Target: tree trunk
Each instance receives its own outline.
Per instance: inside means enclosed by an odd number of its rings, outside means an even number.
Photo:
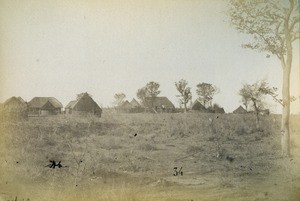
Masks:
[[[256,114],[256,130],[258,131],[262,130],[260,128],[260,126],[259,114],[257,111]]]
[[[187,104],[188,103],[184,102],[184,113],[187,113]]]
[[[283,69],[283,82],[282,89],[283,109],[282,113],[281,130],[281,136],[282,156],[285,157],[289,157],[290,155],[290,130],[289,126],[290,110],[290,76],[292,61],[292,49],[291,38],[288,27],[288,21],[285,21],[285,27],[286,47],[287,50],[286,55],[286,61],[284,61],[283,56],[281,60],[281,61]]]
[[[290,108],[290,90],[289,92],[290,84],[290,69],[287,68],[287,65],[286,67],[283,71],[283,86],[282,90],[283,104],[282,118],[281,125],[281,140],[282,152],[282,156],[287,157],[291,156],[290,155],[290,130],[289,126]]]
[[[253,101],[252,99],[255,111],[256,119],[256,128],[258,132],[260,129],[260,125],[259,114],[259,110],[254,99]]]

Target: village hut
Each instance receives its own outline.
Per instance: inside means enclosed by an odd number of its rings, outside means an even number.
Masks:
[[[235,114],[246,114],[247,112],[248,111],[241,106],[240,106],[235,110],[232,112]]]
[[[131,112],[136,113],[142,112],[145,111],[145,108],[141,106],[141,105],[137,100],[133,98],[131,102],[130,103],[132,107],[131,110]]]
[[[118,109],[117,107],[118,111],[123,112],[129,112],[127,113],[131,112],[132,107],[133,108],[131,104],[127,99],[126,101],[124,101],[119,107],[118,105]]]
[[[213,112],[215,113],[224,114],[225,112],[224,108],[213,108]]]
[[[206,108],[208,111],[208,112],[213,113],[224,114],[225,112],[224,108],[223,108],[217,104],[214,104],[213,106]]]
[[[133,98],[131,102],[130,103],[133,109],[134,108],[139,108],[142,106],[137,102],[139,101],[135,101],[137,100]]]
[[[27,105],[25,101],[20,97],[16,97],[14,96],[8,99],[3,103],[3,107],[7,109],[11,109],[23,107],[27,107]]]
[[[160,112],[173,112],[175,111],[175,107],[173,103],[166,97],[147,97],[145,100],[145,105],[148,111],[155,112],[155,113]]]
[[[3,103],[2,108],[2,112],[4,117],[10,119],[26,119],[28,116],[28,107],[26,102],[20,97],[15,97],[15,96],[8,99]]]
[[[29,111],[29,115],[38,116],[55,115],[60,114],[63,107],[62,103],[57,100],[56,98],[52,97],[34,97],[28,104]]]
[[[198,99],[196,100],[195,100],[191,107],[192,112],[193,111],[196,111],[204,113],[208,113],[211,111],[204,107],[203,105]]]
[[[102,110],[99,106],[92,98],[88,93],[83,93],[78,95],[77,100],[71,101],[69,102],[65,108],[66,115],[67,114],[72,114],[83,115],[92,114],[101,117],[102,111]]]

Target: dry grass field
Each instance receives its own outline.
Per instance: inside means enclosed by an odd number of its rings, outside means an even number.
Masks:
[[[95,200],[104,201],[129,200],[136,201],[161,200],[165,201],[232,200],[247,200],[251,201],[268,200],[300,200],[300,116],[292,116],[291,122],[292,140],[292,159],[284,159],[280,157],[280,116],[271,115],[262,117],[262,126],[261,131],[255,131],[255,117],[251,115],[213,114],[188,113],[160,114],[126,114],[110,113],[105,111],[102,118],[69,116],[33,117],[21,122],[1,122],[0,127],[0,154],[1,158],[0,169],[0,200],[36,200],[40,201],[53,200]],[[62,168],[48,168],[49,160],[61,161]],[[174,166],[183,173],[175,176]]]

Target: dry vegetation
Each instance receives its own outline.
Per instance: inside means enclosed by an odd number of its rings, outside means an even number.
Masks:
[[[84,118],[68,116],[36,117],[20,122],[2,122],[0,129],[1,136],[0,195],[0,200],[13,200],[17,196],[22,200],[93,200],[185,200],[296,200],[300,198],[300,175],[299,169],[300,133],[299,116],[292,116],[292,159],[281,159],[280,154],[280,116],[266,116],[262,118],[262,131],[257,132],[255,128],[255,117],[251,115],[215,114],[203,114],[197,113],[179,114],[118,114],[105,111],[101,119],[89,116]],[[49,160],[61,161],[63,167],[53,169],[45,166],[49,164]],[[173,176],[175,167],[182,167],[183,175]]]

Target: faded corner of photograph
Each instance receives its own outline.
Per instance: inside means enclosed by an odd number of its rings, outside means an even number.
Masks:
[[[115,0],[111,1],[45,0],[2,1],[0,7],[0,201],[203,201],[265,201],[300,201],[300,115],[299,0],[201,0],[197,1],[175,0]]]

